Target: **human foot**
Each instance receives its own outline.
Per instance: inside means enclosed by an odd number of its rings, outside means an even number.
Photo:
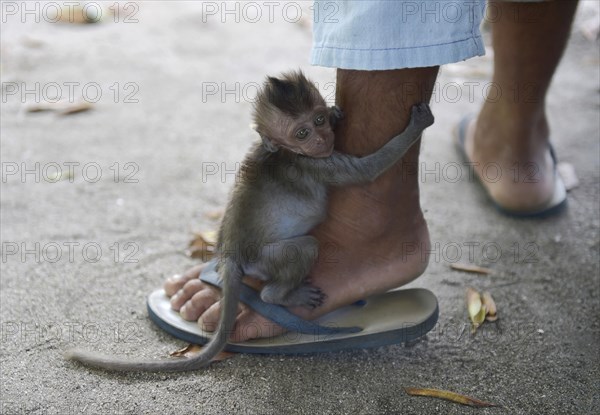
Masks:
[[[509,114],[502,111],[497,107],[490,111],[485,106],[477,119],[473,118],[464,120],[465,125],[460,125],[456,140],[465,140],[460,144],[480,181],[496,204],[505,211],[517,214],[532,214],[544,211],[555,206],[564,200],[564,192],[556,172],[555,163],[548,138],[549,134],[548,124],[544,114],[534,117],[522,117],[518,114]]]
[[[397,234],[403,237],[394,237],[392,232],[386,235],[381,233],[375,238],[367,232],[352,237],[340,234],[340,230],[346,228],[347,223],[337,218],[330,221],[328,225],[320,227],[315,233],[322,240],[323,254],[311,276],[311,284],[319,287],[326,295],[323,305],[315,309],[300,307],[291,308],[292,312],[306,319],[313,319],[328,312],[378,293],[406,284],[423,273],[428,263],[429,237],[427,227],[419,209],[411,230]],[[166,280],[163,287],[171,302],[171,307],[175,310],[187,321],[197,321],[203,330],[212,331],[216,329],[220,316],[220,293],[218,289],[199,280],[204,264],[194,267],[181,275],[176,275]],[[241,302],[238,311],[238,316],[232,339],[238,343],[252,338],[271,337],[280,334],[285,330],[266,318],[258,314]],[[245,282],[259,289],[261,282],[252,278],[246,278]]]
[[[490,4],[501,18],[491,21],[494,56],[493,92],[487,99],[476,121],[472,122],[465,134],[465,152],[468,159],[478,164],[474,168],[483,185],[497,205],[505,211],[520,216],[535,216],[555,212],[564,205],[565,197],[564,187],[557,177],[549,143],[549,130],[545,112],[545,105],[548,89],[569,37],[571,24],[578,2],[512,2],[497,0],[490,0]],[[508,16],[537,16],[526,21]]]

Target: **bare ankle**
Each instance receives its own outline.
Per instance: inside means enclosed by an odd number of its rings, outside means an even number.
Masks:
[[[486,104],[482,109],[473,127],[472,134],[473,145],[470,154],[479,151],[496,155],[509,152],[510,157],[514,157],[514,162],[523,162],[532,161],[547,151],[549,140],[549,127],[544,108],[527,111],[522,111],[518,105]]]
[[[474,167],[482,183],[496,203],[507,210],[520,211],[535,210],[546,203],[553,195],[555,178],[553,161],[549,149],[549,135],[548,124],[544,112],[528,116],[506,115],[505,111],[490,111],[488,105],[482,111],[478,119],[472,123],[468,130],[465,144],[467,153],[471,161],[476,163]]]

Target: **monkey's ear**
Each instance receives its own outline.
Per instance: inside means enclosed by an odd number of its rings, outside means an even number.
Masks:
[[[278,151],[278,147],[273,143],[271,139],[261,134],[260,135],[264,148],[268,151],[273,153]]]

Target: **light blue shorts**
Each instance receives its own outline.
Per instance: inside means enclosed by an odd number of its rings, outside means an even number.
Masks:
[[[311,56],[311,64],[345,69],[368,70],[379,70],[435,66],[464,60],[485,53],[479,27],[485,9],[485,0],[390,0],[386,1],[360,0],[316,0],[314,4],[313,46]]]

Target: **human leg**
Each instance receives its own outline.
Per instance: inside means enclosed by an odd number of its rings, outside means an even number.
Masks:
[[[337,26],[330,26],[325,33],[315,35],[313,63],[325,66],[345,67],[337,72],[337,102],[347,115],[336,132],[336,149],[356,155],[365,155],[377,149],[407,125],[412,104],[429,101],[440,64],[463,59],[484,52],[478,30],[478,9],[468,8],[474,5],[468,1],[462,11],[463,25],[451,25],[452,35],[437,37],[428,45],[426,34],[440,29],[438,16],[431,14],[431,4],[440,2],[357,2],[337,2],[342,30]],[[325,302],[317,309],[293,308],[293,312],[310,319],[355,301],[408,283],[423,273],[428,263],[429,233],[419,204],[418,169],[419,146],[417,142],[398,164],[371,185],[335,189],[331,194],[327,220],[311,233],[319,240],[320,251],[317,264],[310,274],[311,282],[327,295]],[[178,292],[172,301],[173,308],[181,310],[185,319],[198,320],[203,326],[214,327],[219,317],[219,305],[206,285],[186,278],[178,278],[168,283],[168,292]],[[233,337],[238,341],[277,334],[271,322],[242,306]],[[348,32],[354,30],[359,34],[366,29],[364,6],[379,15],[369,27],[374,39],[384,42],[391,39],[394,43],[388,47],[373,47],[369,53],[364,47],[353,43],[358,37]],[[390,17],[389,25],[380,28],[383,6],[399,8],[382,14]],[[406,24],[400,26],[406,33],[398,33],[398,18]],[[341,31],[347,34],[338,38],[330,35]],[[264,331],[255,327],[270,327]],[[423,16],[430,21],[423,24]],[[392,69],[404,66],[408,69]]]
[[[493,200],[505,210],[517,212],[536,212],[552,197],[555,187],[555,163],[550,154],[549,138],[550,134],[545,108],[546,94],[565,47],[570,31],[571,22],[577,5],[576,1],[553,1],[525,3],[490,0],[489,7],[492,28],[494,55],[494,94],[487,99],[479,115],[467,128],[465,140],[465,151],[469,159],[476,164],[474,167]],[[485,168],[492,165],[496,166],[491,175],[486,175]],[[499,179],[497,171],[501,172]]]

